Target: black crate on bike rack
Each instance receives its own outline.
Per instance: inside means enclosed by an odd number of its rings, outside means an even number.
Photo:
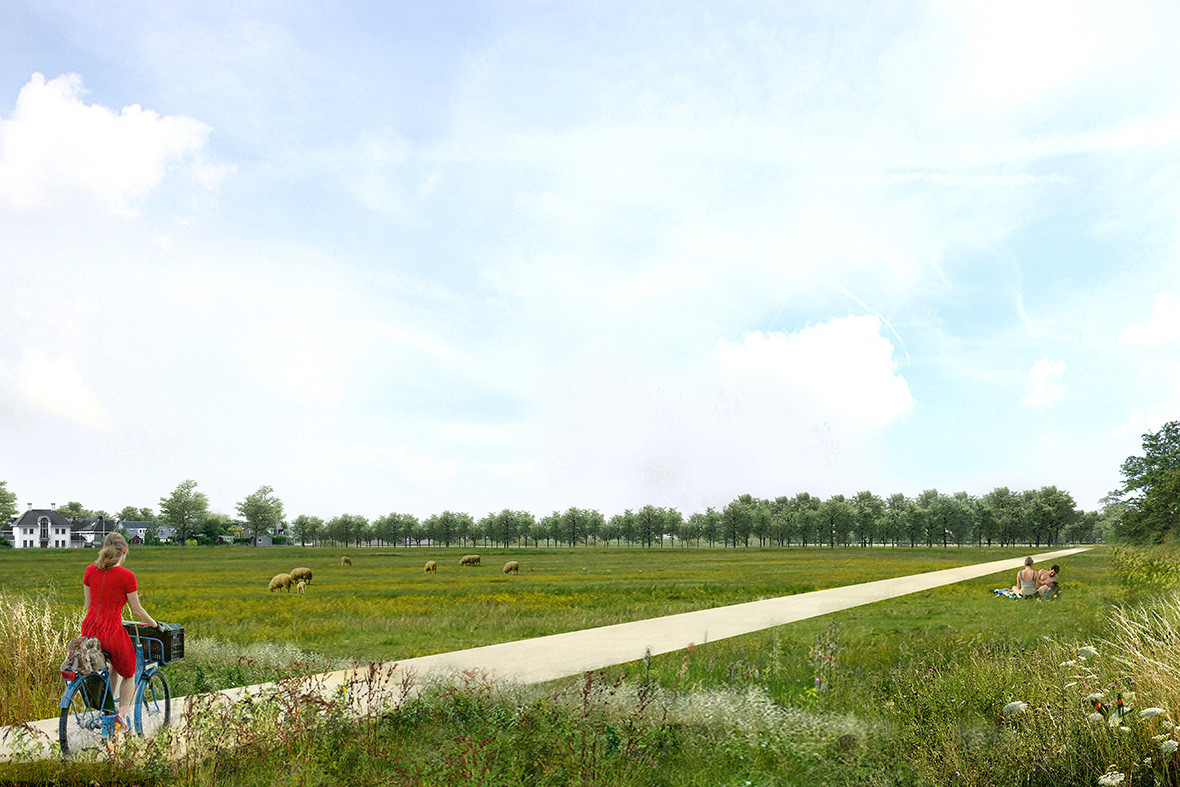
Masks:
[[[145,660],[166,663],[182,658],[184,654],[184,632],[183,625],[164,623],[157,628],[138,623],[123,622],[134,644],[138,635],[142,642],[144,649]]]

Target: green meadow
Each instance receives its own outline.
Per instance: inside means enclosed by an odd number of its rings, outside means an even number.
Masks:
[[[1012,559],[1010,571],[652,658],[542,687],[513,688],[478,684],[431,687],[397,711],[356,725],[322,710],[272,721],[221,719],[213,726],[265,724],[228,747],[211,739],[205,756],[159,771],[168,783],[617,784],[1093,784],[1109,768],[1138,778],[1140,783],[1177,783],[1166,715],[1142,719],[1130,711],[1178,701],[1174,671],[1150,644],[1178,639],[1180,606],[1164,594],[1180,561],[1135,561],[1131,552],[1102,548],[1061,559],[1063,594],[1056,601],[1028,602],[996,598],[990,589],[1011,584],[1025,552],[974,548],[640,549],[611,547],[546,549],[132,548],[129,564],[139,578],[144,605],[160,619],[185,624],[189,655],[167,669],[177,695],[312,672],[347,663],[384,661],[1000,559]],[[0,602],[32,604],[19,617],[70,621],[80,604],[80,578],[88,553],[0,553]],[[304,565],[316,575],[304,595],[266,590],[271,576]],[[1125,693],[1128,718],[1096,721],[1083,698],[1097,692],[1109,703]],[[42,764],[25,771],[69,783],[105,774]],[[150,759],[128,765],[134,778],[151,782]],[[480,553],[481,567],[459,567],[462,554]],[[501,573],[508,559],[521,562],[520,575]],[[1101,656],[1078,659],[1082,647],[1094,647]],[[438,561],[438,574],[423,573],[425,560]]]
[[[971,627],[1001,625],[1013,612],[984,591],[1010,582],[1024,553],[981,549],[688,549],[580,548],[515,550],[439,548],[333,550],[314,548],[202,548],[134,547],[127,566],[136,573],[144,607],[161,620],[183,624],[190,642],[210,639],[241,646],[257,643],[286,643],[329,658],[360,661],[385,661],[834,587],[1011,557],[1014,567],[1006,574],[860,613],[882,627],[932,626],[961,617],[963,603],[972,608]],[[20,552],[0,551],[0,594],[44,598],[63,613],[81,606],[81,575],[92,553],[76,551]],[[304,593],[267,590],[271,577],[298,566],[310,567],[315,577]],[[1081,604],[1093,581],[1090,558],[1072,558],[1065,575],[1075,589],[1070,605]],[[459,558],[472,551],[482,555],[479,567],[459,567]],[[501,567],[511,559],[521,563],[520,575],[504,575]],[[439,563],[436,575],[422,571],[427,559]],[[345,553],[354,561],[352,567],[340,566]]]

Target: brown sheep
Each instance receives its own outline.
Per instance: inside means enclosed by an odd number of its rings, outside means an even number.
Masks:
[[[303,581],[309,584],[312,580],[313,576],[312,569],[305,567],[300,567],[293,569],[290,573],[290,575],[294,581]]]
[[[341,566],[351,566],[352,564],[350,557],[346,556],[341,556]]]
[[[437,565],[436,561],[431,560],[426,563],[424,569],[424,573],[437,573]]]
[[[272,578],[269,584],[269,591],[274,591],[281,588],[289,592],[293,582],[291,575],[285,573],[281,573]]]
[[[302,594],[305,592],[306,582],[301,580],[296,584],[297,593]]]
[[[480,556],[476,555],[465,555],[460,560],[460,566],[476,566],[480,565]]]
[[[518,561],[509,561],[504,565],[503,573],[508,574],[512,573],[519,574],[520,568]]]

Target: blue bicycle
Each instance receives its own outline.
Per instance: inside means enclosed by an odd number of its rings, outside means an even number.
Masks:
[[[161,623],[155,628],[132,622],[123,622],[135,645],[136,663],[131,724],[135,733],[144,736],[155,735],[171,722],[170,688],[162,670],[165,664],[183,656],[183,628],[177,625]],[[67,756],[98,747],[114,734],[117,714],[109,667],[105,670],[84,674],[62,671],[67,684],[60,700],[59,736],[62,755]]]

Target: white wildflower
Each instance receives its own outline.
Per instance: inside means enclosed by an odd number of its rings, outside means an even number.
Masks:
[[[1132,729],[1126,726],[1119,726],[1118,729],[1121,732],[1126,733],[1130,733]]]
[[[1098,784],[1101,787],[1114,787],[1120,784],[1125,780],[1125,776],[1123,773],[1116,771],[1109,771],[1098,778]]]
[[[1087,717],[1087,721],[1095,722],[1102,721],[1103,717],[1101,713],[1095,712],[1091,712]]]
[[[1162,742],[1160,745],[1161,752],[1166,755],[1175,753],[1180,748],[1180,744],[1175,740],[1168,739]]]
[[[1164,729],[1169,730],[1173,729],[1175,725],[1171,722],[1167,720],[1160,722]]]
[[[1077,660],[1071,660],[1063,662],[1058,666],[1064,667],[1069,666],[1073,666],[1077,664]]]
[[[1164,709],[1156,707],[1151,707],[1140,710],[1139,715],[1144,718],[1150,718],[1167,713]]]
[[[1093,693],[1084,698],[1090,704],[1103,701],[1105,697],[1103,693]]]
[[[1091,646],[1084,646],[1078,649],[1078,656],[1083,659],[1097,656],[1098,654],[1097,650]]]
[[[1161,735],[1152,736],[1152,740],[1158,743],[1168,739],[1171,737],[1169,733],[1159,734]]]
[[[1005,706],[1002,712],[1006,714],[1013,714],[1022,712],[1028,708],[1027,703],[1020,701],[1014,701]]]

